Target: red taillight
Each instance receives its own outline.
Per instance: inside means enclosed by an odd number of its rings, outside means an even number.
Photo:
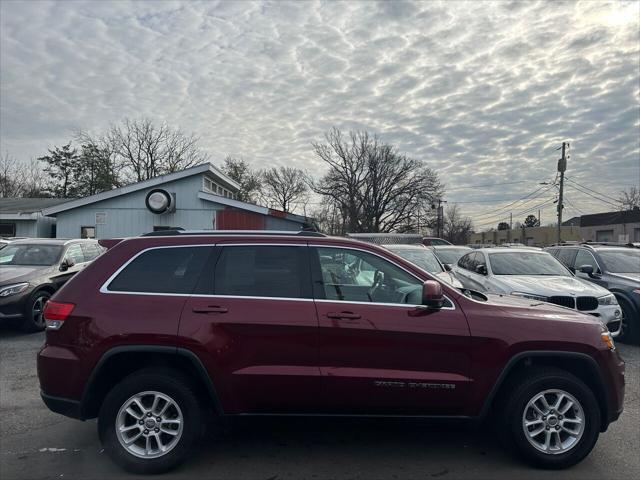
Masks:
[[[62,324],[72,312],[76,304],[69,303],[57,302],[49,300],[45,305],[43,315],[48,329],[56,330],[60,328]]]

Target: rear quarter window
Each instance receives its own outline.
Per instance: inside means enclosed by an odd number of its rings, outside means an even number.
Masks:
[[[163,293],[186,294],[192,293],[204,266],[212,250],[212,247],[163,247],[145,251],[136,257],[119,272],[107,286],[107,291],[139,293]]]

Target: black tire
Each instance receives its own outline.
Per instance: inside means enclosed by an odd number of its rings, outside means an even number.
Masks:
[[[622,320],[622,328],[620,334],[616,337],[616,341],[627,343],[637,343],[640,339],[640,314],[634,310],[630,303],[625,298],[619,297],[617,299],[621,308],[623,317]]]
[[[186,460],[193,452],[195,441],[202,433],[203,417],[202,410],[192,387],[179,371],[167,368],[150,368],[133,373],[112,388],[103,402],[98,419],[98,432],[103,448],[112,460],[126,470],[133,473],[156,474],[174,469]],[[173,448],[163,455],[155,458],[141,458],[134,455],[121,444],[116,433],[116,420],[121,407],[133,396],[146,391],[158,392],[171,398],[179,408],[182,414],[182,432]]]
[[[20,327],[23,331],[31,333],[41,331],[45,329],[45,323],[43,315],[44,306],[51,296],[49,292],[43,290],[39,290],[31,294],[31,295],[25,304],[24,317]]]
[[[534,367],[527,371],[527,377],[523,380],[510,382],[504,392],[504,400],[501,405],[503,409],[501,421],[502,438],[507,441],[507,445],[529,463],[535,467],[547,469],[563,469],[577,464],[590,453],[598,439],[601,425],[601,412],[596,397],[589,387],[578,378],[566,371],[555,368],[538,368]],[[552,454],[543,452],[535,448],[528,440],[523,427],[523,418],[528,402],[540,393],[551,389],[555,389],[570,393],[580,404],[584,414],[584,429],[581,437],[572,448],[563,453]]]

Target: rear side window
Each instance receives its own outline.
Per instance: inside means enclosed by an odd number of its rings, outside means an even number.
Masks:
[[[139,255],[120,272],[111,282],[107,288],[110,291],[142,293],[167,293],[190,294],[193,290],[197,282],[203,267],[213,247],[170,247],[168,248],[157,248],[146,251]]]
[[[220,256],[216,264],[214,275],[214,291],[216,295],[269,297],[290,298],[310,298],[310,281],[307,254],[307,247],[297,246],[226,246],[222,247]]]

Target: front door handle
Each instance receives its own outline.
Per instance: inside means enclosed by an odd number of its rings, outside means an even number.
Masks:
[[[345,312],[330,312],[326,314],[327,317],[333,319],[360,319],[361,315],[356,313],[344,311]]]
[[[212,314],[216,313],[223,314],[228,312],[228,309],[224,307],[216,306],[210,306],[206,307],[194,307],[192,310],[193,313],[202,314]]]

